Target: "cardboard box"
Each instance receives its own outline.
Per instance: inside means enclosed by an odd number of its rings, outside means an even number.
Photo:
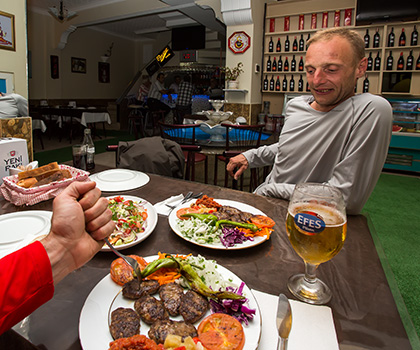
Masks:
[[[29,163],[28,156],[27,142],[25,139],[13,138],[0,138],[0,184],[3,183],[3,177],[9,176],[9,168],[16,168],[21,165],[26,165]]]

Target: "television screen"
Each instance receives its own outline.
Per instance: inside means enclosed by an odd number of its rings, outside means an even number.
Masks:
[[[172,49],[175,51],[205,49],[205,27],[200,25],[198,26],[180,27],[172,29]]]
[[[367,24],[374,22],[381,22],[393,20],[416,20],[420,14],[420,0],[402,0],[398,1],[394,0],[383,0],[378,3],[378,0],[357,0],[356,17],[356,25]]]

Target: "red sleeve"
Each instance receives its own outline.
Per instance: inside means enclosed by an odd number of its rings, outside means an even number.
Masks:
[[[8,255],[0,260],[0,335],[13,326],[40,306],[52,298],[54,293],[54,286],[50,261],[45,249],[41,243],[37,241],[13,253]]]

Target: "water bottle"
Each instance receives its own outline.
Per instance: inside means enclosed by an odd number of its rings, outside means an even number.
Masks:
[[[84,131],[84,137],[83,144],[86,148],[87,155],[86,168],[88,170],[94,169],[95,165],[94,160],[95,151],[95,147],[91,134],[91,129],[87,128]]]

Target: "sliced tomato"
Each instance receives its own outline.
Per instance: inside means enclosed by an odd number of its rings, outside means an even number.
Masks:
[[[209,350],[239,350],[243,349],[245,342],[245,336],[243,328],[240,322],[232,316],[221,313],[214,313],[203,320],[198,327],[198,335],[199,339],[205,348]]]
[[[182,208],[178,210],[176,214],[179,219],[183,220],[189,218],[181,217],[181,215],[188,213],[200,213],[199,209],[198,208],[186,207],[187,208]]]
[[[122,258],[118,258],[111,263],[110,274],[112,280],[116,283],[120,285],[124,285],[126,283],[130,281],[134,278],[133,274],[133,270]],[[136,255],[131,255],[129,256],[136,259],[140,266],[141,270],[142,270],[147,266],[147,262],[141,257]]]
[[[274,226],[275,224],[274,220],[266,216],[262,215],[255,215],[250,218],[251,222],[261,227],[266,227],[270,228]]]

